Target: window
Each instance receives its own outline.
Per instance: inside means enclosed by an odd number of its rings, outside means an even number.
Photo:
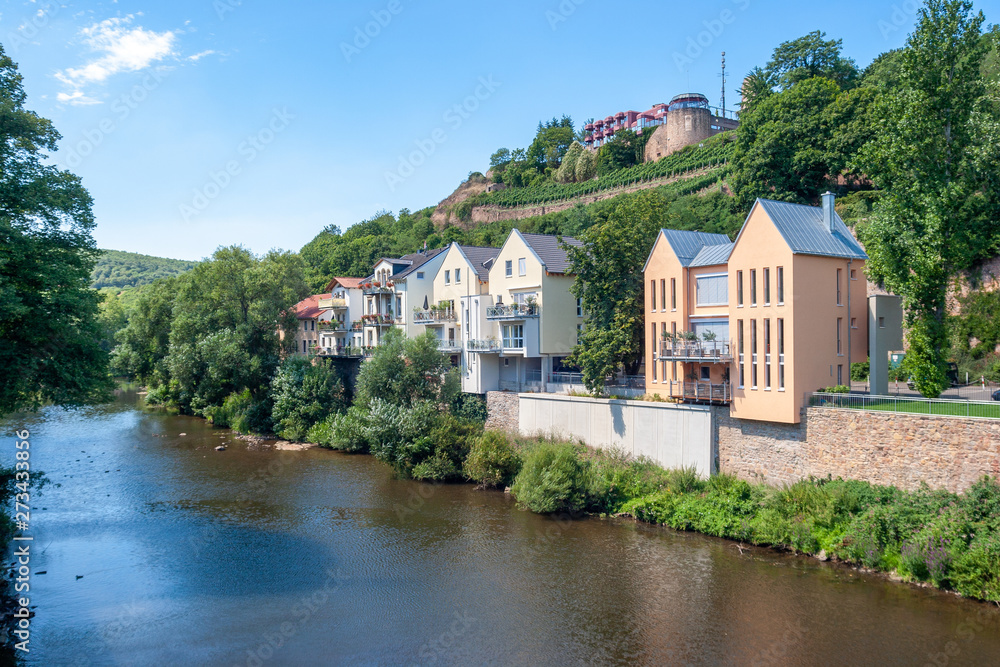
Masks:
[[[468,306],[464,307],[464,319],[466,331],[470,331],[470,310]]]
[[[764,348],[765,361],[764,382],[764,386],[767,391],[771,388],[771,342],[770,319],[763,319]]]
[[[677,307],[676,279],[671,277],[671,310],[676,311]]]
[[[698,276],[696,279],[696,305],[701,306],[724,305],[728,305],[728,277],[724,274],[719,275],[714,275]]]
[[[777,335],[778,357],[778,388],[780,392],[785,389],[785,367],[784,344],[784,320],[780,317],[777,321]]]
[[[842,269],[837,268],[836,273],[836,302],[838,306],[842,305],[841,281],[842,277]]]
[[[745,369],[744,346],[744,327],[743,320],[737,320],[738,350],[738,361],[739,371],[738,384],[739,388],[743,388],[745,383]]]
[[[524,346],[523,325],[505,325],[500,329],[502,330],[503,348],[508,349],[522,349]]]
[[[654,313],[656,310],[656,284],[655,280],[650,280],[650,297],[651,309]]]
[[[700,366],[700,379],[703,381],[710,381],[711,377],[711,368],[708,366]]]
[[[757,305],[756,278],[756,270],[751,268],[750,273],[750,306],[753,307]]]
[[[878,324],[879,328],[885,328],[885,317],[881,316],[878,319]]]
[[[445,274],[444,281],[445,285],[446,285],[450,284],[451,280],[451,271],[446,269]]]
[[[518,263],[518,276],[526,276],[526,258],[519,258]]]
[[[763,268],[763,289],[764,305],[770,305],[770,272],[769,268]]]
[[[655,362],[656,354],[656,342],[657,328],[656,323],[651,323],[651,329],[650,342],[652,349],[652,353],[650,359],[650,364],[652,367],[652,381],[657,383],[657,366]]]
[[[418,280],[419,279],[423,279],[424,277],[424,272],[417,272],[416,276]]]
[[[784,302],[784,294],[783,267],[777,267],[776,279],[776,283],[777,299],[778,305],[782,305]]]
[[[661,310],[666,312],[666,294],[665,283],[666,283],[665,279],[660,279]]]
[[[843,382],[843,365],[838,365],[837,368],[837,384],[842,386]]]
[[[742,307],[744,303],[743,298],[743,271],[737,271],[737,306]]]
[[[315,331],[316,320],[310,320],[310,329],[311,331]]]
[[[307,341],[303,340],[302,343],[302,352],[305,353],[307,352]]]
[[[505,277],[512,277],[513,273],[512,268],[512,260],[505,260]]]
[[[456,284],[460,284],[461,282],[461,270],[462,269],[459,268],[455,269],[455,280]]]
[[[403,310],[402,307],[402,300],[400,296],[397,296],[395,302],[395,311],[398,317],[402,317]]]
[[[837,355],[842,357],[842,322],[843,318],[837,318]]]
[[[576,325],[577,337],[577,343],[579,344],[582,338],[583,330],[583,324],[578,324]]]
[[[857,280],[857,270],[852,268],[850,271],[850,279],[853,280]]]
[[[856,329],[858,328],[857,323],[857,318],[852,317],[851,320],[851,327],[852,329]]]
[[[750,323],[750,339],[751,361],[751,389],[757,389],[758,369],[757,344],[757,333],[756,320],[751,318]]]
[[[504,358],[503,360],[504,364],[503,362],[504,367],[509,367],[509,358]]]
[[[583,317],[582,297],[578,297],[576,300],[576,307],[577,317]]]

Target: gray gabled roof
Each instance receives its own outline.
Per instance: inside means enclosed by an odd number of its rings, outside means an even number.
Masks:
[[[670,245],[682,266],[689,267],[705,246],[718,246],[731,245],[729,237],[723,234],[717,234],[702,232],[665,229],[660,230]]]
[[[793,253],[868,260],[868,256],[839,216],[834,212],[834,225],[832,233],[823,221],[823,208],[819,207],[764,199],[757,199],[759,203],[777,228]]]
[[[489,280],[489,269],[501,250],[497,248],[470,246],[459,245],[462,252],[473,266],[478,274],[479,280],[485,282]]]
[[[731,243],[704,246],[690,263],[691,268],[726,264],[733,249],[735,244]]]
[[[549,273],[563,274],[568,273],[570,266],[569,260],[566,252],[560,244],[560,240],[558,236],[521,233],[525,241],[536,253]],[[561,241],[567,244],[578,247],[583,247],[584,243],[570,236],[562,236]]]
[[[394,281],[404,279],[432,259],[446,251],[447,247],[413,253],[403,256],[400,260],[405,261],[409,261],[410,265],[403,270],[393,275],[392,278]]]

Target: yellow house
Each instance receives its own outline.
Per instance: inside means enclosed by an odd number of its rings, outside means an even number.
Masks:
[[[570,290],[575,278],[569,271],[569,259],[557,236],[522,233],[514,228],[503,244],[489,270],[489,290],[494,302],[486,310],[487,329],[498,344],[492,349],[487,349],[480,355],[495,355],[499,368],[499,388],[517,390],[527,387],[536,387],[544,390],[553,371],[558,370],[575,345],[584,322],[582,307]],[[562,241],[570,245],[582,246],[582,242],[570,237],[562,237]]]
[[[647,310],[646,327],[647,391],[684,400],[730,402],[732,417],[797,424],[806,394],[828,386],[849,383],[850,363],[866,359],[868,334],[867,295],[864,267],[867,255],[835,211],[833,194],[825,193],[821,208],[762,199],[756,200],[735,242],[728,245],[724,237],[664,230],[658,238],[645,268]],[[683,326],[686,336],[670,336]]]

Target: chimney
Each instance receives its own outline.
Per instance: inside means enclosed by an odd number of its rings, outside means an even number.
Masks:
[[[835,200],[835,195],[828,191],[822,195],[823,221],[828,230],[832,233],[834,230],[835,208],[834,204]]]

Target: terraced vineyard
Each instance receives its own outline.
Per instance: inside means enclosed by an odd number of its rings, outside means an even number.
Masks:
[[[699,146],[691,146],[657,161],[615,171],[602,177],[581,183],[555,184],[525,188],[511,188],[491,193],[482,193],[471,200],[475,206],[519,207],[575,198],[671,177],[715,167],[722,167],[727,164],[733,148],[732,138],[726,135],[718,135]],[[707,184],[717,179],[717,174],[711,174]],[[704,176],[693,180],[702,180]]]

